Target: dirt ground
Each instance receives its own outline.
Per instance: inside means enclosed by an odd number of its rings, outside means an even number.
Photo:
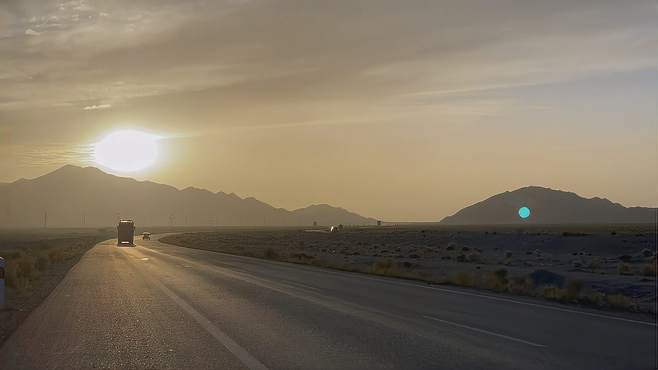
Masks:
[[[180,246],[364,272],[466,286],[510,293],[529,295],[602,307],[649,312],[656,312],[656,231],[653,225],[611,226],[498,227],[494,228],[423,226],[349,227],[333,233],[324,228],[224,230],[209,232],[179,234],[166,237],[162,241]]]

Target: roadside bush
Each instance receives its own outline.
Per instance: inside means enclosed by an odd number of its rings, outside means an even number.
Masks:
[[[50,261],[47,255],[41,254],[37,257],[36,262],[36,267],[38,271],[44,271],[49,268],[50,262]]]
[[[623,294],[618,293],[616,294],[609,294],[605,296],[605,300],[608,305],[613,309],[628,310],[634,309],[635,305],[631,299]]]
[[[631,267],[631,265],[627,263],[620,263],[617,269],[619,274],[622,275],[633,275]]]
[[[578,280],[571,280],[567,283],[566,288],[566,299],[570,301],[575,301],[579,299],[582,290],[584,285],[582,281]]]
[[[481,260],[481,254],[477,252],[470,252],[466,257],[466,258],[468,262],[479,263]]]
[[[535,295],[535,287],[533,282],[531,278],[527,277],[517,277],[510,280],[508,284],[508,288],[509,292],[516,294],[529,295]]]
[[[39,274],[35,265],[35,259],[30,256],[21,253],[19,258],[7,260],[6,265],[6,283],[8,287],[23,291],[27,289],[31,285],[31,281],[38,279]]]
[[[590,293],[583,295],[580,299],[583,303],[590,304],[595,306],[599,306],[599,307],[603,305],[605,300],[605,295],[599,292],[590,292]]]
[[[391,259],[387,259],[381,260],[381,259],[374,262],[371,268],[371,271],[373,274],[389,276],[396,276],[401,275],[395,263]]]
[[[48,255],[49,261],[53,264],[59,263],[60,262],[64,260],[64,254],[63,250],[59,248],[55,248],[48,251]]]
[[[642,267],[642,275],[656,277],[657,270],[656,267],[656,261],[654,258],[653,262]]]
[[[264,257],[268,259],[276,260],[280,258],[280,256],[276,250],[270,247],[264,251]]]
[[[588,268],[593,272],[594,272],[601,268],[603,264],[603,262],[602,258],[598,257],[594,257],[590,262]]]
[[[567,294],[565,289],[562,289],[556,286],[550,286],[545,286],[544,285],[542,294],[545,299],[561,301],[565,301],[567,298]]]
[[[507,270],[505,269],[497,269],[499,270],[485,274],[483,279],[481,287],[485,289],[494,290],[494,291],[503,292],[508,289]]]
[[[450,282],[458,286],[471,287],[473,286],[475,281],[474,277],[471,273],[465,272],[459,272],[451,277]]]

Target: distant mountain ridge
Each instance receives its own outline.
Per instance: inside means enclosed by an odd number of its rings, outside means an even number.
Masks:
[[[453,215],[444,218],[440,223],[450,225],[484,225],[507,224],[619,224],[652,223],[657,222],[658,209],[654,208],[636,207],[626,207],[603,198],[584,198],[574,193],[535,186],[530,186],[511,191],[501,193],[462,209]],[[526,206],[531,210],[529,218],[523,219],[518,214],[519,208]]]
[[[0,185],[0,227],[41,227],[46,222],[49,227],[102,227],[114,225],[119,217],[135,219],[138,225],[149,226],[181,225],[190,226],[279,226],[312,225],[314,221],[321,225],[345,224],[352,225],[376,224],[376,219],[364,217],[344,209],[321,204],[290,211],[282,208],[277,208],[251,197],[241,198],[233,193],[229,194],[190,187],[180,190],[172,186],[108,174],[94,167],[82,167],[67,165],[47,174],[30,180],[23,179]]]

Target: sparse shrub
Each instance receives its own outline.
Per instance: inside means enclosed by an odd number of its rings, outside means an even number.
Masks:
[[[534,286],[550,285],[554,285],[560,287],[564,287],[565,277],[562,275],[548,270],[542,269],[538,269],[529,274],[528,278],[532,281]]]
[[[487,274],[486,273],[484,283],[484,288],[493,290],[501,292],[507,290],[508,281],[507,278],[507,269],[499,269],[495,271]]]
[[[330,265],[324,259],[318,258],[320,259],[315,259],[311,260],[311,265],[322,267],[327,267]]]
[[[399,274],[397,267],[391,259],[385,259],[383,260],[378,260],[374,262],[371,268],[371,271],[373,274],[389,276],[394,276]]]
[[[494,274],[498,280],[505,281],[506,283],[507,279],[508,272],[506,269],[502,268],[495,271],[494,270]]]
[[[624,262],[630,262],[632,258],[632,256],[628,255],[621,255],[623,256],[619,256],[618,259]]]
[[[477,252],[470,252],[466,257],[467,261],[470,262],[479,263],[481,260],[481,254]]]
[[[635,306],[634,302],[628,297],[620,293],[614,294],[609,294],[605,296],[605,301],[612,309],[630,310],[634,308]]]
[[[295,253],[290,256],[294,259],[296,259],[300,261],[309,260],[314,258],[314,256],[305,254],[306,253]]]
[[[570,301],[574,301],[578,299],[582,290],[584,285],[582,281],[578,280],[571,280],[567,283],[566,288],[566,298]]]
[[[545,299],[561,301],[565,301],[567,297],[567,295],[565,289],[562,289],[555,286],[549,285],[551,286],[544,286],[543,289],[543,294],[542,294]]]
[[[417,276],[424,280],[429,280],[432,278],[432,274],[430,272],[426,271],[419,271],[421,272],[417,272]]]
[[[588,267],[589,267],[590,270],[594,272],[599,269],[600,269],[603,264],[603,260],[599,257],[594,257],[590,262]]]
[[[36,266],[37,270],[42,271],[44,271],[49,267],[50,263],[49,258],[45,255],[42,254],[37,257],[36,262]]]
[[[508,286],[508,290],[512,293],[516,294],[529,295],[534,295],[535,291],[535,287],[532,281],[529,277],[517,277],[519,278],[514,278],[509,281]]]
[[[19,272],[19,276],[29,279],[36,278],[38,274],[35,264],[35,260],[30,256],[26,256],[18,260]]]
[[[9,260],[6,262],[5,273],[5,278],[7,286],[13,288],[17,288],[18,278],[18,265],[15,260]]]
[[[653,256],[654,252],[650,250],[645,248],[646,249],[643,249],[641,253],[644,257],[648,258]]]
[[[617,268],[619,274],[622,275],[633,275],[631,267],[631,265],[627,263],[620,263]]]
[[[474,285],[474,277],[471,273],[465,272],[460,272],[456,274],[450,279],[450,282],[458,286],[471,287]]]
[[[605,300],[605,296],[601,293],[597,292],[591,292],[581,297],[581,301],[585,303],[597,306],[602,306]]]
[[[562,236],[567,237],[578,237],[586,236],[590,235],[585,233],[579,232],[564,232],[563,231]]]
[[[64,253],[61,249],[57,248],[48,251],[48,257],[51,263],[53,264],[61,262],[64,258]]]
[[[656,259],[654,258],[652,262],[644,266],[643,266],[641,271],[643,276],[651,276],[655,277],[656,276],[657,268]]]
[[[264,251],[264,256],[265,258],[275,260],[280,258],[280,256],[276,250],[270,247]]]

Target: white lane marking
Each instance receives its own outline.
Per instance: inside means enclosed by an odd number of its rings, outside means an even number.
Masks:
[[[458,323],[429,316],[422,316],[428,319],[451,325],[462,328],[467,329],[481,333],[490,335],[525,344],[536,347],[548,347],[545,345],[539,344],[521,339],[494,332],[489,331]]]
[[[360,279],[370,280],[394,285],[414,287],[439,291],[454,294],[478,297],[494,300],[507,302],[558,311],[578,314],[605,319],[614,320],[631,323],[657,327],[657,323],[646,321],[630,319],[620,317],[577,310],[536,303],[527,302],[501,297],[497,297],[485,294],[481,294],[461,291],[457,290],[397,281],[385,278],[370,277],[365,274],[347,271],[333,271],[323,268],[283,262],[266,260],[261,258],[251,257],[197,249],[193,249],[196,251],[203,251],[211,253],[215,253],[238,259],[244,259],[252,261],[257,261],[262,263],[278,265],[284,267],[302,269],[311,272],[318,272],[345,277],[352,275],[356,276]],[[186,248],[160,242],[159,243],[169,247]]]
[[[289,281],[279,281],[278,283],[282,285],[294,288],[311,290],[313,291],[320,292],[321,290],[315,287],[310,286],[306,284]]]
[[[206,330],[210,334],[216,339],[229,351],[243,363],[248,369],[257,370],[268,370],[268,368],[262,363],[215,325],[208,319],[186,302],[179,296],[159,281],[145,274],[141,274],[147,279],[156,286]]]
[[[191,316],[209,333],[220,342],[249,369],[256,370],[267,370],[268,368],[252,355],[244,348],[237,343],[209,320],[172,291],[161,283],[159,281],[153,280],[156,285],[161,290],[180,307]]]
[[[448,289],[428,286],[417,285],[413,285],[423,288],[452,293],[479,297],[525,305],[547,309],[578,314],[601,318],[621,321],[657,327],[656,323],[645,321],[629,319],[619,317],[576,310],[528,302],[519,301],[507,298],[490,296],[490,295],[481,294],[457,291]]]

